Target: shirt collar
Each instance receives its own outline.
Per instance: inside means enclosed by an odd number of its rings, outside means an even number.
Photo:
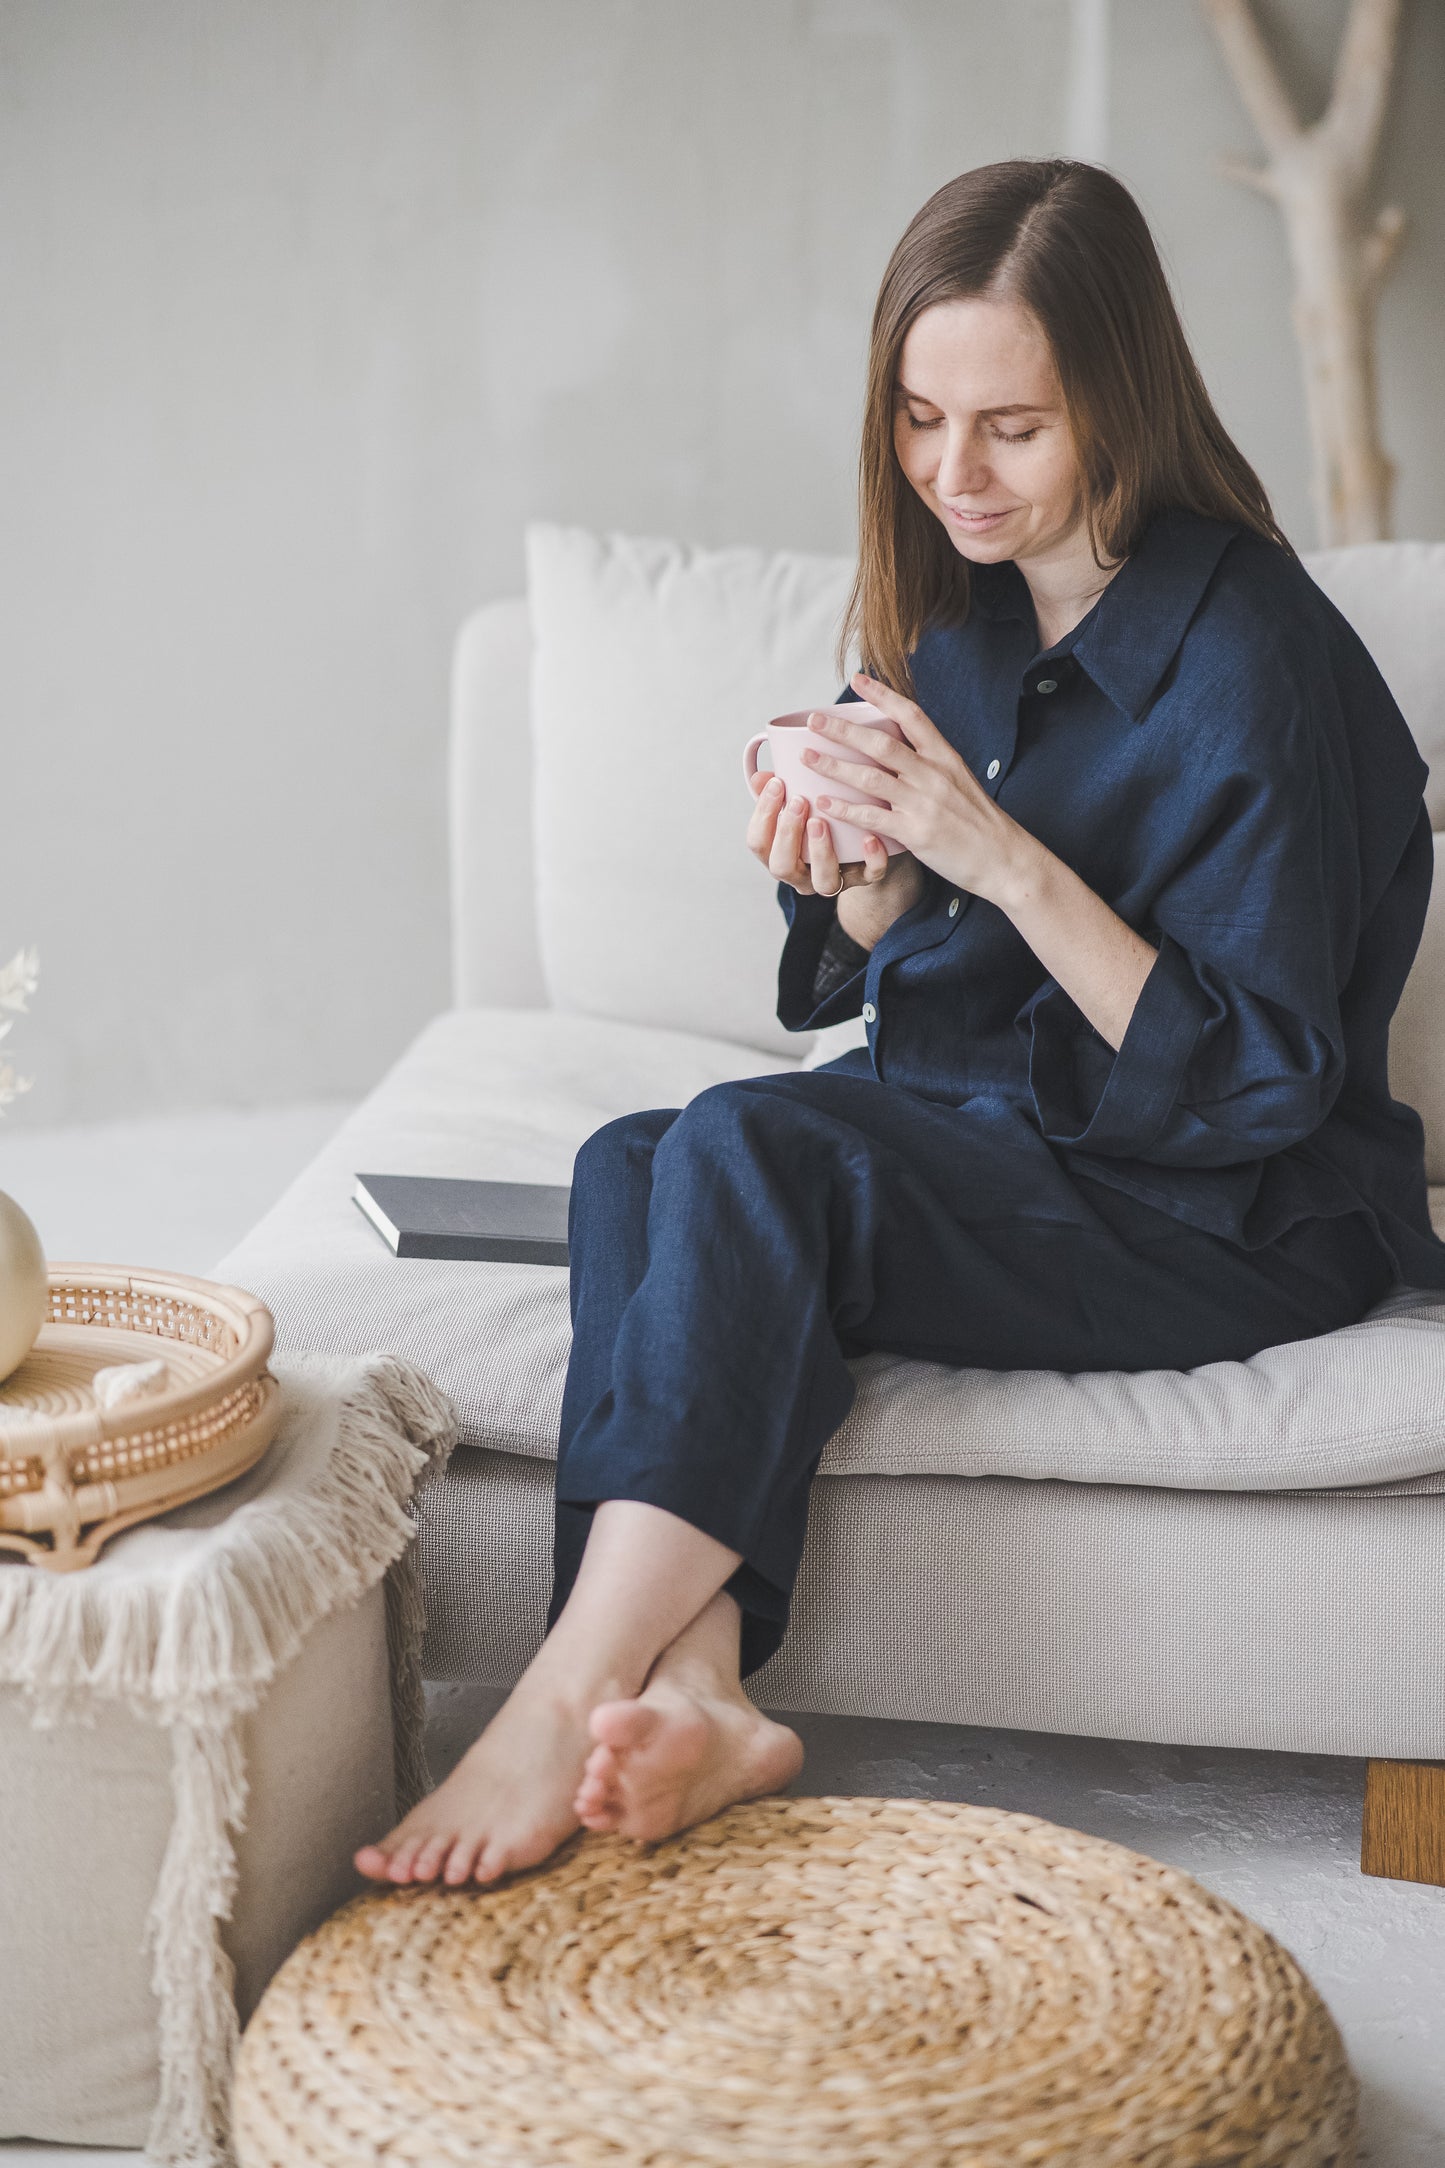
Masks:
[[[1166,507],[1152,515],[1136,548],[1080,623],[1046,652],[1051,657],[1072,654],[1102,692],[1137,723],[1144,719],[1156,690],[1177,653],[1225,547],[1240,530],[1239,524],[1212,519],[1182,507]],[[1037,624],[1026,582],[1014,560],[972,567],[974,600],[981,613],[994,620],[1016,618],[1032,628]]]

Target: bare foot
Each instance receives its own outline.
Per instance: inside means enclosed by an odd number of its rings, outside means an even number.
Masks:
[[[441,1880],[455,1886],[472,1879],[483,1884],[546,1859],[579,1825],[572,1803],[589,1749],[588,1702],[562,1694],[548,1680],[525,1677],[450,1776],[379,1843],[363,1847],[353,1857],[358,1871],[369,1878],[396,1884]]]
[[[804,1757],[801,1741],[790,1729],[767,1718],[741,1695],[734,1698],[658,1677],[636,1699],[598,1704],[589,1727],[595,1743],[572,1807],[578,1821],[590,1829],[611,1831],[650,1842],[694,1825],[733,1803],[783,1789],[800,1772]]]

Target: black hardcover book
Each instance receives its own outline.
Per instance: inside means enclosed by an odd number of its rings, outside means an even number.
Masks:
[[[567,1222],[570,1185],[358,1174],[352,1198],[399,1258],[411,1258],[568,1264]]]

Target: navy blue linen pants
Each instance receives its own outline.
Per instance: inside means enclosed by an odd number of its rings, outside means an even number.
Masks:
[[[867,1075],[831,1067],[719,1083],[678,1108],[633,1112],[599,1127],[576,1154],[569,1211],[571,1350],[560,1419],[552,1621],[570,1592],[597,1503],[630,1498],[665,1508],[742,1555],[728,1586],[743,1610],[742,1670],[752,1672],[779,1647],[805,1537],[809,1488],[826,1440],[847,1416],[857,1388],[844,1357],[874,1348],[955,1365],[1071,1371],[1190,1368],[1351,1323],[1385,1293],[1394,1275],[1361,1215],[1301,1221],[1267,1249],[1247,1251],[1067,1169],[1018,1110],[998,1098],[949,1109]]]

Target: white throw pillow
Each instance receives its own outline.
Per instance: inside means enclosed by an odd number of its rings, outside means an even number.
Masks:
[[[1389,686],[1431,770],[1425,793],[1433,828],[1445,828],[1445,674],[1442,670],[1442,629],[1445,625],[1445,543],[1404,542],[1363,544],[1301,555],[1306,569],[1360,635]]]
[[[1431,1183],[1445,1182],[1445,849],[1445,836],[1435,834],[1435,872],[1427,916],[1418,952],[1391,1025],[1389,1045],[1389,1082],[1392,1095],[1414,1108],[1424,1121],[1426,1176]]]
[[[1445,624],[1445,543],[1371,543],[1303,554],[1303,564],[1361,636],[1394,695],[1431,770],[1424,792],[1434,828],[1445,828],[1445,675],[1442,671],[1442,629]],[[1432,1183],[1445,1182],[1445,894],[1442,890],[1441,837],[1437,832],[1435,881],[1420,948],[1390,1030],[1389,1069],[1391,1094],[1417,1109],[1425,1125],[1427,1176]]]
[[[812,1036],[786,1032],[776,1019],[777,964],[785,930],[773,883],[743,841],[750,804],[741,766],[744,742],[775,713],[834,700],[841,683],[832,654],[854,568],[850,559],[736,546],[717,550],[535,521],[526,530],[528,601],[534,637],[530,710],[535,759],[534,820],[540,948],[550,1003],[561,1010],[704,1034],[796,1058],[808,1052]]]

